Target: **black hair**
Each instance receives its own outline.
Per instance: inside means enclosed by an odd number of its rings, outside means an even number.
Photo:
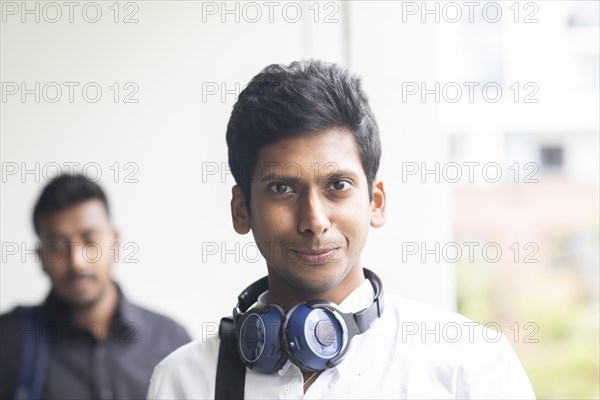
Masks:
[[[88,200],[97,199],[103,203],[108,214],[109,208],[107,198],[104,192],[100,186],[83,175],[79,174],[61,174],[48,183],[40,195],[34,208],[33,215],[33,223],[36,234],[39,236],[39,224],[41,218]]]
[[[366,95],[362,90],[360,78],[334,63],[328,63],[317,60],[294,61],[288,65],[273,64],[266,67],[250,81],[248,85],[240,94],[231,114],[227,128],[226,137],[228,148],[229,166],[236,183],[240,186],[248,207],[250,203],[250,184],[254,172],[250,170],[256,163],[258,153],[262,147],[284,138],[299,134],[314,133],[337,127],[347,128],[354,136],[368,184],[369,199],[373,200],[372,184],[378,171],[381,154],[381,145],[378,127]]]

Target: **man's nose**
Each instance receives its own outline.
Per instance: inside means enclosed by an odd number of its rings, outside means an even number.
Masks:
[[[79,270],[85,269],[89,263],[90,259],[95,257],[93,254],[90,258],[86,252],[88,249],[82,243],[78,242],[73,242],[69,247],[69,263],[72,269]],[[90,252],[95,251],[93,248]]]
[[[298,227],[301,233],[317,236],[324,234],[330,228],[330,221],[326,204],[316,190],[313,190],[308,192],[302,201],[302,205],[299,209],[300,215],[299,225]]]

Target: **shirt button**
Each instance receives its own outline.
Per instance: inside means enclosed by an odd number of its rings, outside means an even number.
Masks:
[[[106,400],[114,399],[113,398],[113,394],[112,390],[107,388],[104,388],[100,391],[100,395],[101,399]]]

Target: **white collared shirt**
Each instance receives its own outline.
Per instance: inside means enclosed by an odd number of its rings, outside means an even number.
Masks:
[[[303,375],[297,366],[288,361],[280,371],[270,374],[262,374],[246,368],[245,399],[371,399],[378,398],[401,399],[531,399],[535,396],[525,372],[506,337],[473,322],[458,314],[438,309],[394,295],[384,295],[385,308],[382,316],[374,321],[368,331],[353,338],[346,356],[339,366],[321,372],[304,395],[303,388]],[[204,341],[197,340],[176,350],[155,367],[148,393],[147,399],[214,399],[216,374],[220,340],[215,334]],[[366,280],[338,306],[344,312],[357,312],[373,303],[374,291],[370,281]],[[264,303],[266,292],[258,300]]]

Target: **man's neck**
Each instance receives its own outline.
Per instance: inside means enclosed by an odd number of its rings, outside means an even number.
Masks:
[[[98,341],[103,341],[109,334],[109,330],[117,307],[118,299],[118,291],[113,281],[108,286],[97,302],[90,307],[73,310],[73,316],[75,321],[82,326],[92,326],[90,332],[95,336]]]
[[[327,300],[339,305],[347,296],[364,282],[365,278],[362,268],[357,263],[338,284],[328,290],[317,292],[310,292],[301,290],[291,285],[282,278],[269,267],[269,280],[268,303],[276,304],[288,310],[298,304],[317,299],[323,300]]]

